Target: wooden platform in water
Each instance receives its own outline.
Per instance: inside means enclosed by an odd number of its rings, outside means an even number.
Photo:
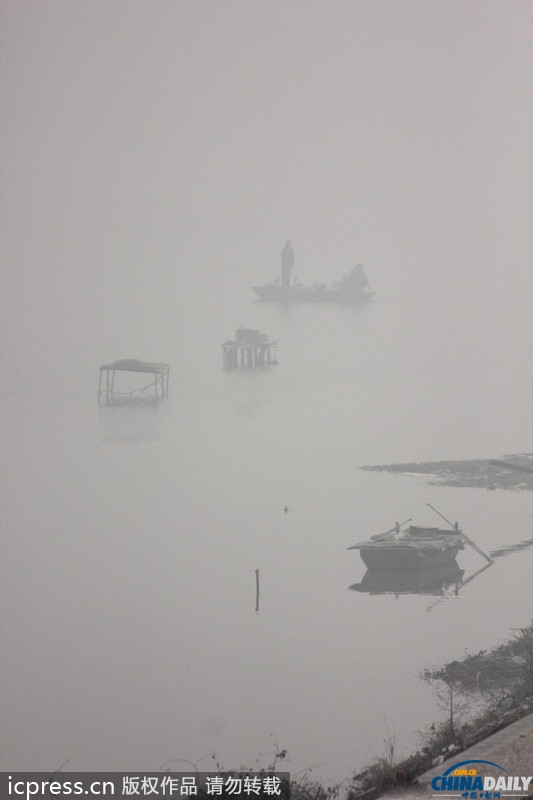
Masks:
[[[107,404],[113,403],[120,399],[130,399],[144,392],[149,388],[154,387],[154,396],[156,400],[168,394],[169,366],[166,362],[148,362],[135,359],[123,359],[101,365],[98,392],[98,399],[99,403],[104,399]],[[147,384],[126,392],[115,392],[115,372],[122,372],[151,374],[155,376],[154,380]],[[105,386],[102,386],[105,373]]]
[[[148,362],[135,359],[121,359],[108,364],[103,364],[99,370],[140,372],[145,373],[154,373],[162,375],[169,373],[169,364],[162,362]]]
[[[276,360],[272,358],[271,350],[277,346],[277,340],[271,340],[267,334],[263,334],[254,329],[237,329],[234,340],[229,340],[221,344],[223,352],[223,369],[254,369],[267,367],[273,364],[277,364]]]

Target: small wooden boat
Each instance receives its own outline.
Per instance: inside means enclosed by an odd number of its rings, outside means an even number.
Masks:
[[[464,548],[463,534],[456,526],[450,530],[445,529],[422,527],[411,525],[403,531],[398,524],[391,530],[354,545],[347,549],[358,549],[362,559],[367,567],[373,569],[397,570],[429,569],[453,563],[458,552]]]

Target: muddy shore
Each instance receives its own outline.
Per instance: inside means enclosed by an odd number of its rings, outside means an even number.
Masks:
[[[452,661],[435,670],[424,670],[423,679],[429,682],[433,682],[441,699],[453,697],[457,712],[455,719],[449,715],[442,723],[433,725],[417,753],[396,764],[390,755],[380,758],[354,776],[349,794],[350,800],[372,800],[397,788],[416,785],[419,777],[437,764],[474,746],[513,723],[533,713],[533,621],[527,628],[513,630],[508,641],[489,650],[467,655],[460,661]],[[459,710],[463,700],[481,702],[482,707],[473,718],[463,717]],[[528,754],[520,754],[527,761]]]
[[[425,479],[429,485],[452,486],[460,488],[478,488],[491,491],[496,490],[533,491],[533,453],[526,453],[501,456],[497,459],[423,462],[418,462],[384,465],[367,465],[360,468],[367,471],[390,472]]]

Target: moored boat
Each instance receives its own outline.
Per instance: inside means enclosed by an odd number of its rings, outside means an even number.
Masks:
[[[458,552],[465,548],[462,533],[457,526],[450,530],[413,526],[403,530],[397,524],[393,529],[352,546],[347,549],[358,549],[363,561],[368,568],[376,569],[395,570],[430,569],[454,562]]]

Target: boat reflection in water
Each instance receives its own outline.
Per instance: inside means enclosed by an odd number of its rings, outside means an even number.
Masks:
[[[373,595],[393,594],[397,597],[401,594],[416,594],[445,597],[459,594],[460,589],[472,581],[492,566],[494,562],[487,563],[466,577],[456,561],[427,569],[420,568],[399,570],[395,569],[387,570],[368,568],[360,583],[353,584],[348,589]]]
[[[372,595],[391,594],[417,594],[437,596],[445,594],[450,589],[457,595],[463,582],[464,570],[460,569],[456,561],[428,569],[407,569],[401,570],[395,569],[389,570],[368,568],[360,583],[356,583],[349,587],[352,590]]]
[[[510,555],[523,550],[528,549],[533,546],[533,537],[532,539],[528,539],[512,545],[508,545],[501,548],[497,550],[491,551],[490,556],[494,559],[500,558],[505,556]]]

